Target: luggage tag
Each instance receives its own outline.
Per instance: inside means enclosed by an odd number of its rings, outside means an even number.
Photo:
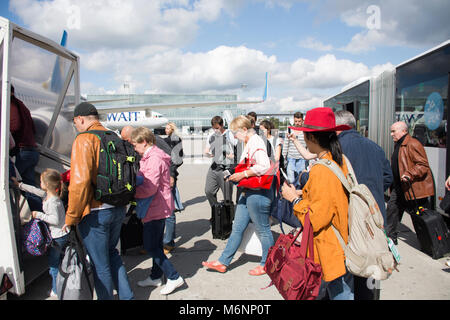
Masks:
[[[400,263],[400,259],[401,259],[400,255],[396,246],[392,240],[391,238],[387,237],[388,242],[388,246],[394,257],[398,265]]]

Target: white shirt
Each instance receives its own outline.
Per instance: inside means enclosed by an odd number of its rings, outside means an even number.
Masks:
[[[256,134],[253,134],[250,138],[245,146],[243,151],[241,155],[240,162],[242,162],[247,156],[256,161],[256,164],[250,168],[256,175],[260,176],[264,174],[269,170],[270,166],[270,162],[269,158],[267,154],[266,144],[263,139]],[[261,148],[263,150],[257,150]]]

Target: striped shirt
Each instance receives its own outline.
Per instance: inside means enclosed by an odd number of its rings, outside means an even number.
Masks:
[[[284,158],[303,159],[303,158],[295,146],[296,145],[292,142],[286,137],[284,140],[283,148],[282,150],[282,154]],[[297,138],[304,147],[307,148],[306,144],[304,140],[304,136],[302,131],[297,131],[293,130],[292,133],[294,133],[297,137]]]

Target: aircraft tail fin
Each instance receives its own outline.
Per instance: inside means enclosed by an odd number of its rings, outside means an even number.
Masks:
[[[265,84],[264,91],[262,99],[264,101],[266,101],[268,93],[268,72],[266,72],[265,77]]]
[[[61,91],[63,84],[64,78],[63,80],[64,74],[63,75],[64,69],[64,62],[59,55],[58,57],[57,55],[56,59],[51,77],[48,81],[44,83],[44,87],[49,89],[53,92],[58,93]],[[67,39],[67,33],[64,29],[60,45],[64,47],[66,47]]]

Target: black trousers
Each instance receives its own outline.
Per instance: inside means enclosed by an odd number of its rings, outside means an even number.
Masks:
[[[394,240],[397,240],[398,234],[398,226],[403,216],[404,211],[411,212],[417,211],[417,206],[421,206],[426,208],[430,208],[430,202],[428,198],[424,198],[416,199],[416,203],[414,200],[407,200],[405,199],[402,191],[397,189],[398,188],[394,188],[391,192],[390,198],[387,204],[386,213],[387,217],[386,230],[387,236]]]

